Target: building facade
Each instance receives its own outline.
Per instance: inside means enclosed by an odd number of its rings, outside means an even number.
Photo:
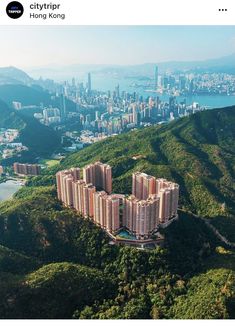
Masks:
[[[112,192],[112,170],[110,166],[106,164],[104,164],[100,162],[96,162],[96,163],[88,165],[83,169],[83,178],[86,183],[91,183],[96,187],[105,191],[109,194]]]
[[[28,164],[14,163],[13,166],[14,172],[15,174],[24,175],[30,175],[35,176],[40,175],[41,171],[41,169],[40,165],[34,164]]]
[[[80,168],[75,168],[58,172],[56,175],[58,199],[62,201],[65,206],[73,208],[85,217],[90,217],[94,223],[98,225],[109,233],[115,234],[120,230],[124,228],[138,239],[149,239],[157,230],[159,225],[167,222],[177,214],[179,195],[179,185],[161,178],[157,179],[155,177],[139,172],[133,173],[132,178],[132,195],[128,196],[121,194],[112,194],[112,170],[110,166],[99,162],[83,167],[83,179],[81,179]]]

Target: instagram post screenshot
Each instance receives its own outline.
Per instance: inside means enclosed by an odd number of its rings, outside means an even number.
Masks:
[[[58,324],[76,323],[85,324],[129,324],[156,323],[165,324],[198,323],[207,324],[232,323],[235,316],[235,3],[231,0],[164,0],[37,0],[0,0],[0,318],[2,324]]]

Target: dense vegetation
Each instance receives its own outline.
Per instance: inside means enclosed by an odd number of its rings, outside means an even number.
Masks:
[[[46,107],[50,105],[53,107],[61,108],[60,98],[55,96],[56,95],[50,93],[38,85],[31,80],[31,86],[22,85],[18,83],[10,84],[0,85],[0,99],[6,103],[10,107],[12,107],[12,102],[14,101],[22,103],[23,106],[27,106],[34,105]],[[70,100],[66,99],[66,106],[67,110],[72,111],[76,111],[76,104]],[[32,113],[33,111],[32,107],[31,109]],[[28,114],[30,110],[29,108]],[[25,112],[25,110],[22,111]]]
[[[45,91],[39,87],[38,86],[30,87],[23,85],[19,85],[15,84],[17,85],[1,85],[0,88],[0,99],[5,102],[11,107],[13,101],[19,102],[26,106],[29,105],[40,105],[42,102],[44,105],[48,105],[52,103],[51,97],[50,94]]]
[[[70,210],[63,208],[55,198],[55,187],[26,187],[19,191],[13,200],[0,204],[0,274],[1,278],[0,317],[5,318],[152,318],[227,318],[232,317],[233,306],[234,266],[227,265],[232,252],[217,250],[219,243],[214,235],[201,220],[187,213],[180,212],[180,219],[162,232],[165,237],[165,247],[149,251],[142,251],[135,248],[109,245],[109,240],[104,232],[87,219],[83,219]],[[196,312],[192,305],[200,299],[201,294],[204,304],[198,305]],[[197,284],[203,284],[200,293]],[[207,295],[210,290],[212,301]],[[218,300],[214,299],[214,293]]]
[[[39,123],[36,119],[25,116],[14,110],[9,108],[4,102],[0,101],[0,128],[11,128],[20,130],[20,133],[18,141],[22,142],[26,146],[29,148],[29,152],[24,153],[25,157],[43,156],[48,156],[60,147],[60,137],[55,131],[50,128]]]
[[[60,166],[54,168],[42,178],[32,180],[32,184],[37,185],[53,184],[55,172],[59,169],[75,166],[83,167],[87,163],[99,160],[110,163],[113,167],[114,185],[114,191],[125,193],[131,193],[131,174],[135,171],[143,171],[158,177],[165,177],[175,181],[180,184],[180,206],[186,210],[207,217],[213,217],[212,221],[222,233],[228,235],[231,240],[235,241],[235,231],[229,227],[234,224],[235,203],[235,107],[204,111],[162,126],[156,126],[134,131],[110,138],[100,143],[95,144],[79,152],[68,156],[61,162]]]
[[[208,217],[224,231],[227,226],[226,235],[234,234],[228,227],[234,212],[234,133],[235,107],[226,109],[203,112],[165,126],[148,128],[116,137],[91,146],[75,154],[69,156],[40,177],[34,178],[16,194],[14,199],[0,204],[0,318],[32,318],[131,319],[144,318],[148,319],[191,318],[234,318],[235,304],[235,252],[224,245],[202,219],[190,213],[190,210],[199,215]],[[107,235],[90,221],[79,216],[72,210],[62,207],[56,198],[54,174],[58,169],[74,166],[81,166],[98,159],[110,163],[113,167],[115,191],[130,192],[131,172],[138,170],[176,180],[181,185],[181,208],[178,220],[173,222],[167,229],[160,230],[165,239],[164,246],[153,250],[140,250],[130,247],[110,245]],[[132,158],[141,154],[137,160]]]

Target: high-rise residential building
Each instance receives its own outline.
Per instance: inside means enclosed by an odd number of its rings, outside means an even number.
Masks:
[[[92,183],[96,188],[101,189],[105,191],[110,194],[112,191],[112,169],[109,165],[101,163],[102,162],[96,162],[95,164],[91,164],[86,166],[83,170],[83,178],[86,183]]]
[[[64,171],[61,171],[56,174],[57,188],[57,193],[58,199],[62,201],[65,205],[65,206],[72,207],[73,207],[74,202],[73,201],[73,185],[74,179],[69,169]]]
[[[145,200],[150,196],[148,195],[155,194],[156,192],[156,178],[152,176],[139,172],[135,172],[137,173],[133,173],[132,178],[132,193],[137,199],[142,200],[142,199]]]
[[[54,108],[50,107],[51,108],[44,108],[43,110],[43,114],[44,122],[47,126],[48,125],[55,123],[59,123],[61,121],[60,114],[60,110],[58,108]]]
[[[41,171],[41,166],[37,164],[27,164],[17,163],[17,162],[13,164],[14,173],[16,174],[23,175],[30,175],[35,176],[40,175]]]
[[[93,196],[94,216],[94,222],[102,227],[106,226],[105,225],[103,217],[105,213],[104,198],[108,197],[107,196],[107,193],[104,191],[97,191],[99,192],[95,192]]]
[[[139,200],[133,195],[126,199],[125,206],[125,219],[126,227],[131,234],[136,235],[137,239],[146,238],[150,236],[157,228],[159,224],[159,197],[156,195],[152,195],[146,200]]]
[[[94,202],[94,222],[111,233],[115,233],[116,232],[120,229],[122,216],[122,208],[124,203],[125,197],[124,195],[117,194],[107,195],[107,193],[103,191],[98,191],[100,192],[95,192],[93,196]]]
[[[106,202],[106,229],[107,231],[112,233],[116,231],[120,228],[119,210],[120,204],[119,198],[111,195],[107,197]]]
[[[75,209],[77,211],[82,214],[83,212],[83,185],[85,185],[85,182],[82,180],[78,180],[74,182],[73,182],[72,186],[73,190],[73,206]]]
[[[66,190],[67,192],[64,179],[66,177],[72,177],[72,181],[76,181],[80,179],[80,169],[78,168],[70,168],[72,169],[57,172],[56,177],[57,187],[57,191],[58,199],[64,202],[65,200],[67,204]]]
[[[79,180],[72,183],[73,190],[73,207],[81,214],[86,217],[90,216],[91,218],[94,214],[93,203],[93,194],[95,193],[96,189],[92,184],[86,184],[83,180]]]
[[[170,217],[170,208],[171,204],[170,202],[171,196],[171,192],[168,188],[162,189],[160,189],[159,194],[160,200],[159,215],[159,219],[161,223],[163,223],[167,222]]]
[[[67,175],[67,176],[62,177],[62,183],[64,191],[63,194],[64,198],[63,201],[64,201],[66,206],[71,207],[73,207],[73,184],[74,180],[72,176],[71,175]]]
[[[83,210],[83,215],[87,217],[89,216],[92,217],[94,216],[94,209],[93,196],[96,191],[96,187],[91,184],[85,184],[83,187],[83,201],[84,205]]]
[[[136,232],[136,215],[138,199],[133,195],[132,195],[125,200],[125,201],[123,217],[123,224],[128,230],[132,230],[132,234]]]
[[[156,180],[161,180],[160,183],[159,194],[158,192],[160,199],[160,222],[163,223],[168,221],[170,217],[174,216],[177,214],[179,195],[179,185],[175,183],[169,182],[164,179],[158,179]]]
[[[162,178],[156,179],[155,177],[139,172],[134,173],[132,177],[133,179],[132,195],[128,197],[121,194],[111,194],[112,179],[111,168],[109,165],[98,162],[86,166],[83,170],[83,180],[80,179],[80,168],[73,168],[69,170],[61,171],[56,174],[58,198],[68,207],[72,207],[83,216],[92,218],[95,223],[108,232],[115,235],[119,230],[123,228],[127,230],[139,240],[147,239],[157,231],[159,224],[167,222],[171,218],[177,215],[178,202],[179,196],[179,185]]]

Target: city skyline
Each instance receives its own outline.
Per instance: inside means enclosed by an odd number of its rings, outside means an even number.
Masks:
[[[0,32],[1,52],[1,66],[16,66],[20,68],[31,68],[48,66],[53,67],[59,65],[63,66],[77,64],[87,64],[128,65],[142,64],[150,62],[183,61],[198,61],[216,58],[225,56],[235,53],[235,26],[33,26],[29,29],[25,26],[18,26],[17,29],[13,26],[3,26]]]

